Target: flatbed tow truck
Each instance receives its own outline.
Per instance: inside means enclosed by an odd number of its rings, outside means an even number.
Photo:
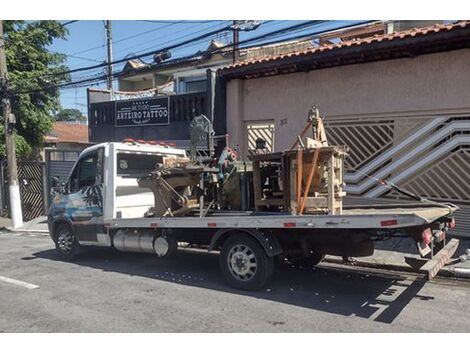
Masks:
[[[344,196],[343,161],[347,154],[347,147],[328,145],[318,109],[311,108],[306,126],[291,149],[280,153],[268,153],[262,140],[257,141],[258,151],[247,161],[237,161],[235,152],[228,147],[204,160],[198,159],[193,148],[197,142],[208,142],[208,149],[213,147],[211,125],[205,116],[193,118],[191,134],[192,145],[190,158],[186,151],[161,142],[127,140],[122,143],[103,143],[85,149],[80,155],[63,189],[54,196],[48,215],[49,232],[58,252],[66,260],[73,260],[85,246],[111,247],[120,251],[152,253],[159,257],[166,257],[176,252],[179,242],[220,252],[220,269],[225,280],[233,287],[244,290],[257,290],[266,285],[272,276],[276,260],[314,266],[327,254],[342,256],[346,260],[351,257],[369,256],[373,254],[375,241],[401,236],[412,237],[423,260],[421,270],[425,272],[427,279],[432,279],[451,257],[458,246],[458,240],[453,239],[446,244],[446,232],[455,226],[453,214],[459,208],[449,203],[440,203],[420,198],[384,181],[379,181],[417,199],[416,203],[346,207],[341,203]],[[313,138],[304,136],[311,129]]]

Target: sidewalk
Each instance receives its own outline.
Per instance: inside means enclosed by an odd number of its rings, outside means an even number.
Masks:
[[[7,218],[0,218],[0,230],[5,229],[9,231],[20,232],[29,232],[44,233],[48,233],[47,220],[47,216],[42,216],[27,222],[24,222],[23,226],[13,230],[12,227],[12,223],[11,219]]]
[[[405,256],[410,257],[419,258],[414,241],[410,238],[398,238],[380,242],[376,242],[373,257],[355,258],[355,262],[351,264],[345,264],[341,257],[327,255],[325,261],[330,263],[350,265],[361,267],[367,267],[403,271],[414,271],[411,266],[405,262]],[[466,278],[470,278],[470,255],[466,255],[466,251],[470,248],[470,238],[460,238],[460,243],[458,249],[452,257],[450,263],[440,270],[438,275],[443,276],[449,276]],[[460,256],[465,257],[465,262],[459,259]]]

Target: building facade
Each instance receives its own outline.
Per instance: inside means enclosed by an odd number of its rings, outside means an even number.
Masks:
[[[305,125],[308,109],[316,103],[326,116],[325,123],[330,144],[347,144],[351,151],[346,163],[348,171],[346,175],[348,202],[376,202],[401,200],[401,196],[373,180],[385,178],[404,188],[432,200],[456,202],[462,209],[457,213],[458,227],[456,234],[470,236],[470,184],[468,176],[470,171],[470,64],[470,22],[463,21],[453,24],[443,24],[327,45],[287,55],[279,55],[232,65],[219,71],[219,77],[225,81],[227,98],[227,129],[229,144],[238,148],[242,156],[248,155],[253,148],[255,139],[261,137],[267,140],[269,149],[278,151],[289,148]]]

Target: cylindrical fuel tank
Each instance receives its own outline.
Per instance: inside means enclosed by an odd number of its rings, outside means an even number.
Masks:
[[[155,253],[153,245],[154,239],[156,235],[155,232],[148,230],[143,230],[123,229],[117,231],[113,238],[113,244],[116,249],[121,251],[130,252],[151,253]]]

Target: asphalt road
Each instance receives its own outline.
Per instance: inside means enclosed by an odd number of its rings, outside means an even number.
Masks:
[[[470,332],[470,282],[440,279],[428,284],[413,275],[390,274],[369,274],[340,270],[326,265],[310,271],[279,265],[272,283],[267,289],[257,292],[242,292],[231,289],[224,283],[219,273],[217,255],[191,250],[180,250],[172,258],[160,259],[146,255],[121,253],[105,250],[91,251],[72,264],[60,261],[48,236],[27,234],[4,234],[0,235],[0,332],[422,332],[426,331],[447,332]],[[25,287],[21,282],[37,285]],[[11,283],[9,279],[22,281]]]

